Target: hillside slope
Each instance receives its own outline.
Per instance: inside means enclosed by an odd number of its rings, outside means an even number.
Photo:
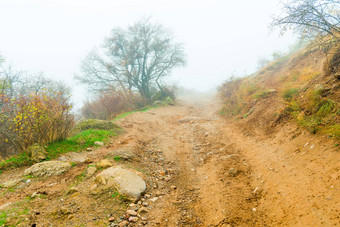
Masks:
[[[269,135],[279,131],[288,123],[292,123],[313,133],[330,136],[339,142],[340,135],[340,48],[335,48],[326,55],[319,50],[315,50],[306,49],[294,54],[288,55],[273,62],[255,74],[244,78],[238,79],[233,78],[221,86],[220,93],[225,104],[221,112],[229,117],[233,117],[250,134],[260,134],[264,132]]]

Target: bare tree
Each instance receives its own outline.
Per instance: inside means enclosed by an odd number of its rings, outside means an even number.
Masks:
[[[273,28],[280,27],[282,33],[290,29],[297,31],[303,39],[310,39],[318,41],[318,43],[338,43],[340,40],[340,0],[291,0],[283,4],[283,15],[280,16],[274,19],[271,25]]]
[[[142,19],[126,29],[118,28],[113,29],[110,37],[106,39],[105,43],[102,49],[90,53],[85,59],[82,64],[82,74],[75,77],[81,82],[89,85],[94,91],[105,91],[113,89],[129,92],[138,91],[143,98],[151,99],[155,89],[163,90],[162,79],[170,74],[174,68],[182,66],[185,64],[184,50],[182,45],[174,42],[174,39],[171,33],[161,25],[151,23],[149,19]]]

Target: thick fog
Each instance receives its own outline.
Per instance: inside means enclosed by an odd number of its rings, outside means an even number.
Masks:
[[[6,60],[17,68],[32,72],[43,72],[48,76],[66,82],[73,87],[73,102],[80,107],[88,92],[73,80],[74,73],[78,73],[81,60],[90,50],[101,45],[104,38],[109,35],[111,29],[118,26],[125,27],[144,16],[152,16],[152,21],[160,23],[172,30],[176,37],[176,41],[184,43],[188,63],[186,67],[175,70],[169,80],[182,86],[203,91],[212,89],[232,74],[241,75],[252,73],[256,70],[258,59],[269,55],[273,52],[279,50],[283,51],[294,42],[294,37],[291,33],[281,38],[277,32],[271,33],[268,27],[274,14],[280,14],[279,0],[245,0],[241,1],[223,0],[122,0],[0,0],[0,53]]]

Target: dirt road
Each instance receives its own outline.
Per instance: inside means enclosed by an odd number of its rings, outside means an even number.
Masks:
[[[141,143],[140,150],[147,164],[153,171],[151,179],[156,188],[149,193],[155,193],[158,189],[163,195],[154,205],[150,214],[150,225],[155,224],[173,226],[229,226],[255,226],[275,225],[294,226],[326,226],[339,224],[340,199],[339,188],[339,153],[334,148],[332,143],[322,142],[304,132],[293,141],[286,137],[292,132],[287,129],[275,138],[266,138],[245,136],[236,126],[228,124],[216,114],[219,105],[206,103],[201,105],[191,106],[168,107],[129,117],[123,120],[121,124],[128,129],[130,136]],[[166,169],[175,170],[169,181],[160,181],[161,177],[160,173]],[[157,158],[150,160],[147,151],[158,151]]]
[[[120,164],[139,170],[147,184],[146,194],[142,200],[149,211],[134,225],[143,224],[149,226],[335,226],[340,224],[339,161],[340,155],[333,143],[293,129],[289,125],[271,137],[255,136],[245,136],[245,128],[241,129],[216,115],[219,105],[212,103],[204,103],[199,105],[184,105],[164,107],[130,115],[118,122],[126,132],[108,146],[92,153],[93,162],[104,158],[110,150],[128,147],[134,150],[138,158],[133,162],[124,162]],[[80,165],[73,168],[73,173],[51,179],[34,182],[28,189],[19,190],[2,199],[3,203],[29,194],[52,183],[57,180],[59,185],[47,192],[45,200],[30,203],[32,209],[43,209],[45,213],[29,218],[42,225],[84,225],[88,226],[107,225],[107,217],[114,214],[117,221],[123,215],[128,206],[120,203],[120,208],[101,195],[89,196],[93,181],[88,178],[77,184],[79,192],[71,197],[64,194],[66,189],[73,185],[77,175],[84,170],[85,165]],[[56,207],[61,207],[67,201],[73,201],[79,208],[66,218],[59,214],[51,217]],[[54,208],[48,208],[46,200]]]

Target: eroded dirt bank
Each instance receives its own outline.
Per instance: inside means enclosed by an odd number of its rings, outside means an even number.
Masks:
[[[147,184],[147,191],[141,202],[149,211],[140,215],[137,222],[129,225],[164,226],[317,226],[337,226],[340,220],[339,165],[340,154],[333,143],[286,126],[273,137],[246,136],[244,127],[241,131],[237,126],[221,118],[215,113],[219,108],[218,104],[210,102],[204,104],[171,106],[152,110],[144,113],[135,113],[117,122],[127,131],[107,146],[92,152],[83,152],[93,163],[105,158],[109,151],[126,148],[132,149],[136,156],[132,161],[112,161],[114,165],[120,165],[137,170]],[[99,191],[93,186],[97,184],[92,178],[80,177],[89,164],[84,163],[75,166],[66,174],[46,179],[32,179],[30,184],[24,184],[12,191],[3,191],[0,200],[1,204],[21,201],[35,192],[42,192],[42,197],[25,202],[28,212],[23,214],[22,225],[26,226],[35,223],[41,226],[82,226],[109,226],[108,217],[114,217],[114,223],[120,224],[130,203],[112,197],[114,192],[109,190]],[[1,183],[9,177],[14,178],[19,177],[23,170],[8,171],[0,176]],[[70,195],[66,191],[72,186],[76,186],[78,192]]]

